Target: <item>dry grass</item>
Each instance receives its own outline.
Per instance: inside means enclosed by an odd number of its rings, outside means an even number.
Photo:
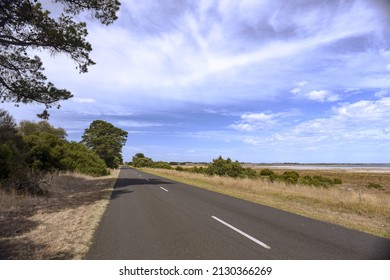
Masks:
[[[67,173],[54,176],[50,193],[50,197],[42,197],[20,196],[0,191],[0,259],[82,259],[88,250],[95,230],[107,205],[114,184],[120,170],[113,170],[110,176],[96,178],[78,174]]]
[[[222,193],[250,201],[274,207],[302,215],[334,223],[380,236],[390,238],[390,193],[388,188],[384,191],[374,190],[359,187],[358,182],[354,185],[349,182],[340,186],[327,189],[323,188],[299,185],[288,185],[279,182],[271,183],[266,180],[256,179],[239,179],[224,177],[212,177],[201,174],[158,169],[147,169],[145,171],[213,191]],[[372,180],[375,176],[370,173],[368,180]],[[324,175],[316,171],[312,171],[319,175]],[[381,176],[384,174],[379,174],[376,176]]]

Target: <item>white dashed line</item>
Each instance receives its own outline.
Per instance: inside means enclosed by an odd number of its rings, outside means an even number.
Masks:
[[[214,216],[211,217],[216,220],[226,226],[230,228],[244,236],[249,239],[261,246],[267,249],[271,249],[271,247],[264,243],[260,241],[246,233],[238,229],[222,220]]]
[[[162,187],[159,188],[163,190],[165,190],[163,191],[170,192],[168,190]]]

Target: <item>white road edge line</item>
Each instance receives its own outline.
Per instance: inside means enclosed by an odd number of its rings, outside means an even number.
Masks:
[[[214,219],[228,227],[239,233],[249,239],[261,246],[267,249],[271,249],[271,247],[264,243],[260,241],[246,233],[238,229],[222,220],[217,217],[213,216],[210,216]]]
[[[165,190],[163,191],[170,192],[168,190],[162,187],[159,188],[163,190]]]

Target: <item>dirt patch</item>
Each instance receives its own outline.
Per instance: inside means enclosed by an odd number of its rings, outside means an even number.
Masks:
[[[110,176],[95,178],[77,174],[61,174],[53,176],[52,185],[49,197],[22,197],[12,194],[0,192],[0,259],[82,259],[88,250],[93,234],[108,203],[110,195],[119,172],[119,170],[113,170]]]

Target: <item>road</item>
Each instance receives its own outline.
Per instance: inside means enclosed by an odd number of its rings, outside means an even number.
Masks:
[[[130,168],[122,167],[108,206],[96,231],[91,247],[85,259],[101,259],[110,260],[129,259],[150,260],[157,259],[180,260],[215,259],[222,260],[235,259],[239,260],[252,259],[298,259],[302,260],[315,259],[390,259],[390,239],[386,239],[297,215],[273,208],[257,204],[176,182]]]

